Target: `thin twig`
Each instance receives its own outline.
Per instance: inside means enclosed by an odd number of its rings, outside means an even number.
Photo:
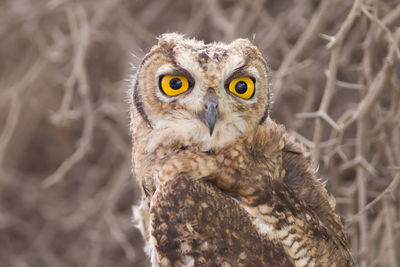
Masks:
[[[351,217],[346,219],[346,226],[349,226],[359,220],[361,215],[365,213],[369,210],[375,205],[386,195],[390,193],[394,193],[400,181],[400,175],[397,175],[392,181],[386,189],[378,195],[375,199],[370,202],[361,210],[356,214]]]
[[[342,131],[346,128],[356,120],[370,110],[372,106],[376,103],[380,96],[386,88],[385,86],[390,76],[391,71],[393,68],[395,63],[393,58],[396,50],[396,46],[391,45],[388,53],[385,59],[382,67],[379,72],[375,77],[370,86],[368,92],[357,107],[357,108],[354,112],[350,114],[350,117],[345,120],[342,118],[338,120],[344,121],[342,126],[340,126]],[[396,33],[397,39],[400,37],[400,28]]]
[[[329,0],[324,0],[320,2],[320,3],[316,12],[309,22],[308,26],[298,40],[294,46],[285,57],[282,62],[277,72],[274,85],[274,89],[276,93],[277,102],[282,90],[283,79],[286,73],[288,68],[292,65],[303,52],[314,38],[316,37],[316,34],[323,23],[323,20],[326,19],[326,14],[330,9],[330,7],[333,1]]]
[[[80,27],[78,31],[74,33],[76,50],[75,58],[71,76],[67,83],[68,84],[74,83],[75,79],[78,83],[78,91],[83,101],[84,126],[81,139],[79,140],[78,147],[73,154],[66,159],[52,174],[43,180],[42,186],[46,188],[51,186],[57,183],[64,178],[67,172],[84,157],[89,150],[93,132],[94,124],[94,118],[92,105],[89,96],[89,88],[86,68],[84,59],[90,42],[90,28],[86,16],[85,10],[78,6],[74,10],[70,9],[68,13],[72,17],[76,14],[80,17],[75,18],[79,21]],[[75,23],[71,23],[72,28],[74,28]]]
[[[0,168],[1,168],[7,148],[16,129],[18,122],[22,106],[21,100],[23,92],[27,89],[28,85],[32,83],[37,79],[44,68],[46,63],[40,59],[31,66],[25,76],[8,90],[13,92],[11,99],[10,110],[9,110],[6,122],[0,136]]]

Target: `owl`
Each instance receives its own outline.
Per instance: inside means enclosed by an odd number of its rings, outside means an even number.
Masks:
[[[303,154],[303,147],[292,139],[281,125],[274,122],[269,115],[271,104],[269,69],[260,51],[248,39],[238,39],[228,44],[219,42],[209,44],[174,33],[161,35],[158,42],[144,58],[132,82],[131,99],[132,171],[143,192],[143,197],[139,205],[134,208],[134,217],[143,235],[152,266],[354,266],[341,220],[334,211],[335,201],[327,192],[323,183],[317,179],[315,171]]]

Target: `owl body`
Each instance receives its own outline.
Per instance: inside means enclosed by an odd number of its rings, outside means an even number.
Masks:
[[[133,83],[132,97],[131,122],[133,145],[133,173],[144,191],[141,205],[135,209],[135,217],[139,222],[153,266],[353,266],[342,224],[334,211],[334,203],[304,157],[302,147],[289,137],[282,126],[278,125],[269,118],[270,101],[268,69],[266,63],[258,49],[247,40],[239,39],[229,44],[219,43],[208,44],[176,34],[165,34],[144,58]]]

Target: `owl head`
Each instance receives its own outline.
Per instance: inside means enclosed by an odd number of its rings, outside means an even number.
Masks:
[[[195,147],[203,151],[207,151],[221,148],[245,138],[267,119],[270,99],[269,86],[268,67],[259,50],[248,39],[238,39],[229,44],[221,43],[213,43],[209,44],[193,39],[187,39],[175,33],[161,35],[158,42],[144,58],[138,70],[133,83],[132,97],[133,101],[132,126],[133,130],[141,124],[148,128],[149,137],[147,150],[152,151],[160,144],[165,145],[178,142],[183,146]]]

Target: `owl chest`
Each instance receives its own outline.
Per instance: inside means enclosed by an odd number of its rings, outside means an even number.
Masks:
[[[257,198],[258,195],[263,196],[270,183],[275,180],[279,180],[282,181],[286,173],[282,163],[282,155],[280,152],[272,153],[268,155],[251,153],[242,148],[235,148],[218,155],[216,157],[219,169],[219,173],[216,177],[216,183],[218,187],[231,193],[236,197],[251,199]]]

